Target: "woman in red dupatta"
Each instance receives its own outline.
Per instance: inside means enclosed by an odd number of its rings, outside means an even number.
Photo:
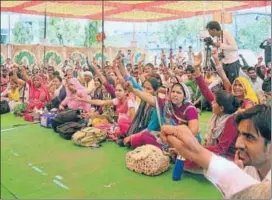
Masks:
[[[26,82],[28,83],[29,87],[29,103],[26,109],[27,111],[31,111],[35,109],[40,109],[44,108],[45,104],[49,103],[50,99],[49,91],[47,87],[42,81],[41,77],[40,76],[36,76],[31,80],[27,80]]]
[[[29,102],[26,109],[26,112],[30,112],[34,110],[35,109],[42,109],[50,100],[50,96],[49,91],[47,87],[40,76],[39,75],[35,75],[31,80],[27,74],[23,66],[21,72],[24,80],[19,79],[15,73],[13,75],[13,80],[17,83],[23,86],[27,83],[29,86]]]

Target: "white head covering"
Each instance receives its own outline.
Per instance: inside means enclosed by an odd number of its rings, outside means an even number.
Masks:
[[[93,76],[92,72],[88,71],[84,71],[86,72],[83,72],[83,76],[86,75],[92,77],[93,77]]]
[[[74,68],[69,65],[65,67],[65,74],[66,74],[68,70],[74,70],[72,69]]]
[[[192,101],[191,95],[189,90],[188,86],[183,83],[180,83],[182,86],[184,90],[185,94],[183,95],[185,95],[184,100],[184,102],[189,103],[193,102]]]

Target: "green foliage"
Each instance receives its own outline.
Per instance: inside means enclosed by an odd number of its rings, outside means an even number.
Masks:
[[[4,56],[1,55],[1,61],[0,59],[1,62],[0,63],[1,65],[4,64],[5,60]]]
[[[81,24],[77,22],[77,20],[62,18],[50,17],[48,21],[47,28],[47,39],[49,43],[49,44],[56,45],[78,46],[83,46],[84,40],[84,32],[81,30],[82,28]],[[62,42],[61,40],[62,37]]]
[[[61,62],[61,57],[55,52],[47,52],[45,56],[45,61],[48,63],[50,59],[50,58],[54,58],[57,65],[59,65]]]
[[[199,17],[193,17],[195,18],[184,19],[177,21],[174,23],[167,23],[163,28],[164,31],[159,34],[160,42],[161,42],[172,47],[176,48],[178,44],[185,44],[186,46],[186,43],[192,44],[196,42],[198,40],[200,31],[203,26],[203,18]]]
[[[85,29],[85,36],[84,43],[84,47],[90,47],[96,44],[97,43],[96,41],[96,37],[99,32],[100,27],[101,29],[102,23],[99,21],[89,21],[87,25],[86,24],[84,31]]]
[[[29,63],[26,64],[31,65],[34,63],[34,58],[33,54],[32,56],[30,52],[26,51],[20,51],[19,54],[18,53],[15,57],[15,62],[16,64],[20,64],[21,61],[25,60]]]
[[[13,41],[14,43],[23,44],[29,44],[33,41],[34,35],[33,36],[32,26],[28,23],[22,22],[18,21],[20,22],[16,22],[16,23],[13,30],[12,31]]]
[[[269,30],[271,27],[271,18],[267,17],[268,18],[262,17],[258,20],[248,20],[245,26],[239,29],[236,40],[238,45],[239,49],[249,49],[258,52],[262,49],[259,48],[260,43],[265,39],[269,37]]]

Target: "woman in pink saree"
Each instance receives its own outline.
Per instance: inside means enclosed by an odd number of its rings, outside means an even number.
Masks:
[[[87,99],[88,97],[88,96],[84,88],[79,82],[76,78],[71,78],[67,80],[66,81],[66,97],[61,103],[59,107],[60,110],[64,110],[64,109],[66,106],[71,109],[75,110],[76,109],[81,109],[87,112],[90,110],[90,105],[87,103],[81,102],[76,99],[78,98],[82,98]]]

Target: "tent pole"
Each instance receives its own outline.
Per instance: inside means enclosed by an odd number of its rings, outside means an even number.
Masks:
[[[8,12],[8,40],[7,53],[7,57],[10,58],[11,58],[12,61],[11,55],[12,57],[11,52],[11,20],[10,16],[11,12]]]
[[[45,61],[46,47],[46,39],[47,33],[46,35],[47,31],[47,9],[46,11],[47,0],[45,3],[45,8],[44,23],[44,45],[43,60],[43,66],[45,69],[45,63],[46,65]]]
[[[11,21],[10,16],[10,12],[8,12],[8,38],[9,38],[8,42],[10,45],[11,41],[11,26],[10,21],[11,23],[10,19]]]
[[[104,67],[104,36],[103,38],[104,34],[104,0],[102,0],[102,70]]]

